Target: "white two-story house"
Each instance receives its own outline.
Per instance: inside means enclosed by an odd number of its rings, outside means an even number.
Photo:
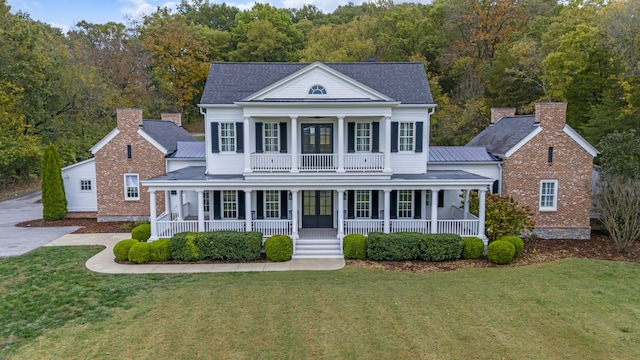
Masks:
[[[419,63],[212,63],[200,105],[205,122],[206,138],[205,143],[179,143],[173,161],[184,157],[184,167],[179,166],[165,175],[140,181],[150,191],[152,239],[170,236],[178,232],[219,230],[260,231],[266,236],[285,233],[294,239],[294,256],[341,256],[341,241],[345,235],[353,233],[416,231],[431,233],[455,233],[465,236],[478,236],[484,239],[484,196],[499,176],[499,162],[482,147],[429,147],[429,123],[435,107],[423,65]],[[469,190],[479,191],[480,209],[479,218],[468,213]],[[156,195],[164,192],[165,211],[157,215]]]

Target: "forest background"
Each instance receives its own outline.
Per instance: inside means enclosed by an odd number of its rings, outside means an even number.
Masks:
[[[259,3],[247,10],[203,0],[183,0],[174,10],[159,8],[150,15],[120,23],[95,24],[82,21],[64,35],[61,30],[31,19],[28,14],[12,12],[5,0],[0,0],[0,190],[38,177],[42,150],[50,142],[59,149],[63,166],[91,157],[89,148],[115,127],[115,108],[142,107],[146,118],[159,118],[159,112],[181,112],[186,129],[196,132],[202,131],[202,118],[197,107],[211,61],[305,62],[420,61],[425,66],[437,107],[431,123],[431,145],[463,145],[488,125],[490,107],[516,107],[519,114],[532,113],[535,102],[568,101],[567,122],[594,145],[608,134],[625,131],[637,137],[633,130],[640,127],[640,1],[605,0],[435,0],[430,4],[395,3],[385,0],[359,5],[347,4],[327,14],[310,4],[299,9],[282,9]]]

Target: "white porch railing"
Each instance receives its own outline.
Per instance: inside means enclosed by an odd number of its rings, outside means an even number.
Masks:
[[[450,233],[457,234],[461,236],[477,236],[478,232],[479,220],[438,220],[438,233]]]
[[[287,171],[291,170],[291,154],[274,154],[269,153],[265,154],[251,154],[251,169],[254,171]]]
[[[218,231],[222,230],[235,231],[245,231],[245,227],[246,221],[244,220],[211,220],[205,222],[205,231]]]
[[[455,219],[474,220],[478,220],[478,217],[470,213],[465,214],[464,210],[454,205],[451,205],[450,210],[450,219]]]
[[[359,171],[384,170],[384,154],[380,153],[357,153],[355,154],[345,154],[344,159],[344,166],[345,170],[350,171]]]
[[[414,219],[416,220],[408,219],[395,219],[390,221],[390,232],[413,232],[430,233],[430,220],[426,220]]]
[[[337,169],[337,155],[333,154],[298,154],[298,169],[301,171],[333,171]]]
[[[350,219],[348,220],[344,220],[344,234],[347,235],[356,233],[357,234],[368,235],[369,232],[383,232],[384,220],[368,219]]]
[[[171,237],[176,234],[182,232],[198,232],[198,221],[190,220],[183,220],[181,221],[157,221],[158,236],[161,238],[167,238]]]
[[[252,230],[254,231],[263,232],[263,237],[267,237],[279,234],[291,236],[292,234],[292,220],[266,219],[268,220],[252,220]]]

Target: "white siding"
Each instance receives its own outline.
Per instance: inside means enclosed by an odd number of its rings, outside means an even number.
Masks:
[[[392,122],[423,122],[423,129],[422,136],[423,140],[422,147],[422,152],[415,152],[406,153],[400,152],[391,154],[391,164],[392,172],[396,174],[418,174],[427,172],[427,161],[429,141],[428,130],[430,125],[428,110],[425,108],[397,108],[393,109]],[[415,147],[415,132],[414,134],[414,151]]]
[[[182,169],[187,167],[194,166],[206,166],[206,159],[173,159],[169,158],[167,161],[167,172],[170,172]]]
[[[208,109],[205,122],[205,136],[207,159],[207,173],[212,174],[238,174],[243,173],[244,167],[244,157],[243,153],[212,153],[211,130],[211,122],[243,122],[242,109],[235,107],[229,108],[216,108]],[[245,144],[245,151],[247,151],[247,144]]]
[[[462,170],[470,173],[475,174],[495,180],[500,179],[500,168],[498,163],[484,164],[445,164],[429,163],[429,171],[434,170]]]
[[[83,162],[66,167],[62,169],[62,173],[67,201],[67,208],[69,212],[97,211],[97,202],[95,172],[95,159],[90,159]],[[81,190],[81,180],[87,180],[91,182],[91,190]]]

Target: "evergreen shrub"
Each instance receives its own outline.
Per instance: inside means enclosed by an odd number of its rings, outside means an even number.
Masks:
[[[150,238],[151,234],[151,225],[149,224],[140,224],[133,228],[131,234],[132,238],[140,241],[145,242]]]
[[[420,237],[424,234],[409,232],[402,232],[385,234],[380,232],[372,232],[368,234],[367,245],[367,258],[377,261],[404,261],[418,259],[420,255]]]
[[[497,240],[490,243],[488,247],[487,253],[487,257],[489,261],[495,264],[507,264],[511,262],[515,253],[515,248],[510,242]]]
[[[140,241],[133,239],[126,239],[122,240],[115,244],[113,251],[115,258],[120,261],[128,261],[128,257],[130,249],[133,245]]]
[[[460,259],[461,255],[462,255],[464,243],[460,235],[454,234],[420,234],[419,239],[420,259],[433,262],[441,261],[454,260]]]
[[[345,259],[355,259],[362,260],[366,258],[367,241],[367,237],[361,234],[349,234],[343,238],[343,251]]]
[[[50,221],[61,220],[67,215],[67,203],[61,171],[61,163],[58,151],[53,144],[48,144],[43,155],[41,173],[42,179],[41,184],[43,212],[43,220]]]
[[[196,240],[200,233],[190,232],[184,232],[173,235],[170,239],[171,258],[180,261],[199,261],[205,259],[200,249],[196,243]]]
[[[171,260],[171,256],[170,239],[160,239],[149,243],[150,247],[150,261],[158,262],[162,262],[166,261]]]
[[[524,243],[522,239],[520,237],[516,236],[504,236],[497,239],[500,241],[505,241],[509,242],[513,245],[515,249],[514,258],[519,256],[518,255],[521,253],[524,248]]]
[[[281,262],[291,260],[293,252],[293,243],[290,237],[286,235],[274,235],[266,239],[264,246],[265,251],[267,259],[271,261],[277,262]]]
[[[477,237],[464,237],[463,240],[464,244],[462,256],[465,259],[479,259],[482,255],[484,251],[484,244],[483,240]]]
[[[151,259],[150,244],[146,242],[138,242],[132,246],[129,251],[128,257],[129,261],[138,264],[148,263]]]

